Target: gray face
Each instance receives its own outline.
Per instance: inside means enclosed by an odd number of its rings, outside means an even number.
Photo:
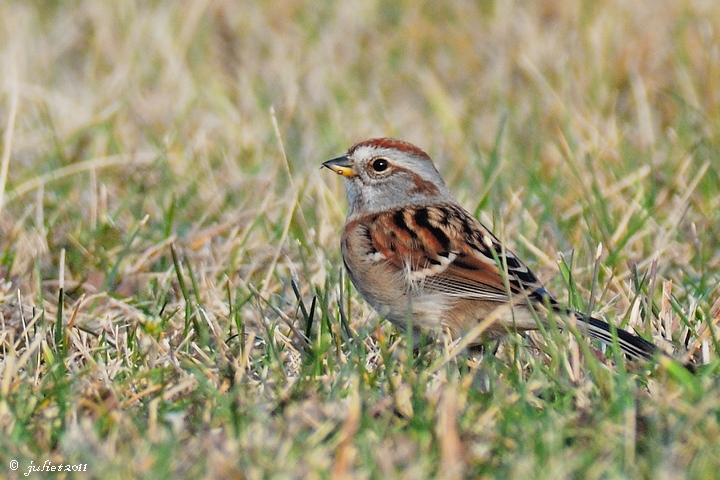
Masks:
[[[431,160],[424,154],[411,150],[406,150],[380,145],[367,144],[354,147],[346,157],[348,166],[352,169],[352,174],[337,172],[346,177],[346,188],[350,209],[349,216],[360,213],[372,213],[409,205],[436,203],[440,201],[449,201],[454,202],[450,193]]]

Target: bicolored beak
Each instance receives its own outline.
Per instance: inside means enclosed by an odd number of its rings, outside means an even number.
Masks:
[[[353,168],[352,161],[346,156],[342,156],[325,162],[321,165],[327,168],[338,174],[348,178],[355,176],[357,174]]]

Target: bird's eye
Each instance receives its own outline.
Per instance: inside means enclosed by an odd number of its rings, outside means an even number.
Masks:
[[[387,160],[383,158],[378,158],[373,161],[372,165],[373,169],[377,172],[382,172],[386,170],[388,168],[389,164]]]

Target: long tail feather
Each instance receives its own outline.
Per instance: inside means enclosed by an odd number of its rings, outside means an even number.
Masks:
[[[678,362],[691,372],[696,372],[696,365],[692,363],[680,362],[672,356],[661,349],[654,344],[640,337],[625,330],[612,326],[606,322],[590,316],[571,310],[564,310],[564,313],[573,315],[581,322],[585,325],[586,331],[589,337],[610,345],[613,345],[613,334],[616,333],[618,344],[622,352],[633,358],[647,360],[660,357],[664,357],[674,362]]]
[[[626,354],[634,358],[649,360],[655,357],[661,350],[654,344],[636,335],[630,333],[625,330],[613,327],[608,323],[598,319],[573,312],[579,319],[587,325],[587,332],[590,337],[605,343],[609,345],[613,345],[613,329],[616,333],[619,347]]]

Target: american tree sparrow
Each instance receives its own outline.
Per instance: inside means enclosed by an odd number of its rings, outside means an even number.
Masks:
[[[537,318],[547,319],[547,309],[552,310],[562,317],[573,315],[577,320],[577,329],[592,338],[612,345],[613,331],[608,323],[561,306],[545,288],[529,268],[513,253],[502,245],[492,232],[460,205],[452,196],[429,156],[418,147],[398,139],[378,138],[364,141],[352,146],[345,155],[328,161],[321,165],[344,177],[349,209],[341,240],[342,257],[351,280],[364,299],[395,325],[404,329],[410,319],[413,328],[434,332],[449,331],[453,339],[458,339],[491,314],[496,320],[483,334],[486,338],[499,337],[511,330],[525,331],[539,328]],[[650,359],[659,350],[655,345],[622,329],[616,329],[618,342],[623,352],[632,357]],[[469,345],[479,345],[483,339],[473,339]]]

